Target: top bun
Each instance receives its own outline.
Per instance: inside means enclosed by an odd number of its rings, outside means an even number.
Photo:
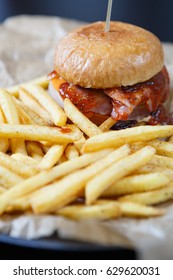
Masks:
[[[151,33],[141,28],[130,24],[119,22],[111,22],[109,32],[104,32],[105,24],[104,22],[98,22],[81,27],[80,28],[71,32],[62,39],[56,49],[55,56],[55,69],[61,77],[70,83],[86,88],[109,88],[117,86],[124,86],[133,85],[137,83],[146,81],[162,70],[163,64],[163,50],[159,39]]]

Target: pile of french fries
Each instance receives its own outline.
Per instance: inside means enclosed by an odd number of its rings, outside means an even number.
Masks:
[[[36,80],[6,89],[0,89],[0,215],[18,213],[48,214],[59,215],[74,219],[113,219],[123,217],[134,217],[143,218],[164,215],[164,208],[155,206],[173,198],[173,125],[157,126],[139,125],[135,127],[117,131],[110,130],[115,120],[110,118],[98,127],[87,118],[73,105],[69,99],[64,100],[64,111],[47,93],[48,83],[45,76]]]

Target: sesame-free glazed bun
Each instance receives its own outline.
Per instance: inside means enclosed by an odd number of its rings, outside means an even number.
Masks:
[[[55,69],[61,77],[70,83],[87,88],[109,88],[117,86],[122,86],[133,85],[137,83],[146,81],[162,70],[163,65],[163,52],[161,44],[158,38],[148,31],[136,26],[130,24],[119,22],[111,22],[109,32],[104,32],[105,24],[104,22],[97,22],[82,27],[66,35],[60,42],[56,49],[55,56]]]

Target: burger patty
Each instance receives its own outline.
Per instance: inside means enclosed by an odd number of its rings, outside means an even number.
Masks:
[[[103,116],[103,121],[110,116],[116,120],[126,120],[130,118],[137,109],[142,113],[147,115],[157,110],[160,104],[164,103],[168,97],[169,91],[169,76],[167,71],[165,67],[163,67],[162,71],[161,71],[149,80],[132,86],[128,86],[116,87],[108,89],[86,89],[79,86],[75,86],[68,83],[64,80],[58,77],[55,71],[50,74],[49,79],[51,79],[54,87],[59,93],[63,99],[68,97],[76,106],[76,107],[86,115],[91,118],[93,114],[95,114]]]

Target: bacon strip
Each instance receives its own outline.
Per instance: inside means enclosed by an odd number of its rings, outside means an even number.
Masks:
[[[129,116],[140,103],[140,105],[145,104],[146,109],[150,113],[156,111],[160,104],[166,101],[169,91],[169,77],[166,68],[164,67],[161,72],[160,72],[152,78],[146,82],[140,83],[133,86],[112,88],[110,89],[105,89],[104,92],[112,99],[113,109],[112,113],[112,117],[117,120],[127,120]]]

